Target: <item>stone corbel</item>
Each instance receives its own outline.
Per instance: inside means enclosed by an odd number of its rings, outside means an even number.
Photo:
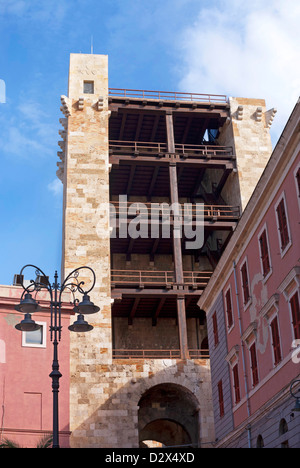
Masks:
[[[63,152],[65,151],[65,142],[63,139],[62,141],[58,141],[58,144]]]
[[[64,170],[64,163],[62,162],[57,162],[58,170],[56,172],[57,177],[61,180],[62,184],[63,182]]]
[[[98,111],[102,111],[104,106],[104,103],[103,96],[99,96],[97,103],[97,109]]]
[[[244,109],[242,105],[239,105],[237,109],[237,120],[243,120],[243,111]]]
[[[62,129],[59,129],[59,132],[58,132],[62,139],[65,140],[66,136],[66,131]]]
[[[59,121],[62,126],[64,129],[65,130],[67,130],[68,125],[68,121],[67,118],[60,118]]]
[[[266,128],[270,128],[272,124],[276,113],[277,113],[277,109],[275,108],[273,108],[269,110],[265,113]]]
[[[61,101],[62,105],[60,109],[66,117],[69,117],[71,114],[71,100],[67,97],[63,95],[61,97]]]
[[[82,111],[84,108],[84,98],[82,97],[80,97],[78,101],[78,110]]]
[[[262,120],[262,107],[257,107],[256,112],[256,120],[257,122],[261,122]]]

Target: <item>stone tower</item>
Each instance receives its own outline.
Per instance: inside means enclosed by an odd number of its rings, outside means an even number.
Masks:
[[[139,447],[154,441],[167,445],[210,446],[214,436],[205,314],[196,306],[199,298],[239,218],[240,208],[245,206],[271,153],[271,145],[264,101],[230,98],[219,96],[108,89],[108,56],[71,54],[70,61],[68,96],[61,96],[63,114],[58,169],[57,173],[64,186],[63,250],[62,269],[63,276],[75,268],[87,264],[96,272],[97,282],[91,298],[102,310],[92,318],[93,331],[85,334],[71,334],[70,422],[72,447]],[[180,214],[175,211],[169,218],[172,233],[169,239],[161,238],[162,214],[155,218],[158,235],[154,238],[131,237],[129,227],[142,226],[143,213],[161,203],[189,204],[194,225],[197,213],[201,212],[204,233],[202,246],[189,250],[185,246],[186,239],[175,236],[175,221]],[[109,223],[112,207],[116,218],[113,230]]]

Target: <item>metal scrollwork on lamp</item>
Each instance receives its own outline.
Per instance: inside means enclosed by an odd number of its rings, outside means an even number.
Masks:
[[[18,312],[24,313],[24,319],[14,327],[18,330],[25,332],[36,331],[41,327],[32,318],[32,314],[42,310],[36,299],[37,294],[43,290],[47,290],[50,296],[50,310],[51,314],[50,331],[50,336],[53,343],[53,357],[52,372],[49,374],[52,379],[53,403],[53,448],[59,448],[58,406],[59,379],[63,376],[59,371],[58,354],[58,344],[61,339],[61,317],[62,295],[64,291],[69,290],[73,296],[74,313],[77,314],[77,320],[67,328],[73,332],[87,332],[92,330],[93,326],[88,323],[83,316],[94,314],[98,312],[100,308],[90,301],[89,293],[94,288],[96,281],[96,277],[94,272],[89,266],[82,266],[72,271],[65,279],[61,285],[59,284],[57,271],[55,272],[53,285],[50,283],[48,278],[42,270],[34,265],[28,264],[21,269],[20,275],[20,279],[23,290],[20,302],[15,308]],[[25,287],[23,279],[24,277],[23,273],[26,268],[35,268],[36,280],[30,280],[29,284]],[[90,288],[84,288],[84,281],[79,281],[79,273],[86,269],[88,273],[92,275],[92,283]],[[76,291],[83,295],[81,302],[75,298]],[[32,295],[35,294],[35,299]]]
[[[290,387],[290,393],[293,398],[295,398],[296,402],[295,403],[295,407],[291,410],[294,412],[300,412],[300,380],[295,380],[291,382]],[[298,390],[296,390],[296,386],[298,386]],[[298,393],[298,397],[297,395],[296,393]]]

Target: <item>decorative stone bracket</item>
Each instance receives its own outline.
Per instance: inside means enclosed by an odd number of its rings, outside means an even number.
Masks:
[[[69,117],[71,114],[71,100],[67,97],[63,95],[61,97],[61,101],[62,105],[60,109],[66,117]]]
[[[275,108],[273,108],[269,110],[265,113],[266,127],[269,128],[270,128],[272,124],[276,113],[277,113],[277,109]]]

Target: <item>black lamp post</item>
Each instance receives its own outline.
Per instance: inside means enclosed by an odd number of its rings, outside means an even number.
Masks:
[[[51,285],[48,278],[40,268],[30,264],[24,266],[20,273],[21,283],[24,290],[21,299],[20,304],[14,307],[18,311],[24,313],[24,319],[14,327],[21,331],[33,331],[37,330],[41,327],[32,320],[31,314],[41,310],[41,308],[36,300],[32,297],[32,293],[37,293],[43,289],[49,290],[50,298],[51,319],[50,330],[50,336],[53,343],[53,356],[52,371],[49,376],[52,380],[53,404],[53,448],[59,448],[59,429],[58,406],[59,379],[63,376],[59,371],[58,352],[58,344],[61,339],[61,317],[62,293],[67,289],[72,292],[73,296],[74,312],[78,314],[77,320],[67,328],[74,332],[87,332],[94,328],[84,320],[84,315],[90,315],[98,312],[100,308],[92,303],[88,294],[95,287],[96,277],[94,271],[89,267],[85,266],[75,269],[69,274],[61,285],[58,282],[58,275],[56,270],[54,277],[55,282]],[[79,282],[78,278],[80,271],[85,269],[92,273],[92,286],[87,290],[83,289],[84,281]],[[35,269],[36,276],[36,280],[31,280],[29,285],[25,287],[22,279],[24,270],[29,267]],[[80,303],[74,296],[77,291],[83,295],[83,299]]]
[[[290,393],[292,396],[292,397],[296,399],[295,406],[292,410],[292,411],[296,412],[300,412],[300,380],[294,380],[290,385]],[[299,384],[299,386],[298,390],[295,390],[295,387],[298,386]],[[295,394],[298,393],[298,396]]]

